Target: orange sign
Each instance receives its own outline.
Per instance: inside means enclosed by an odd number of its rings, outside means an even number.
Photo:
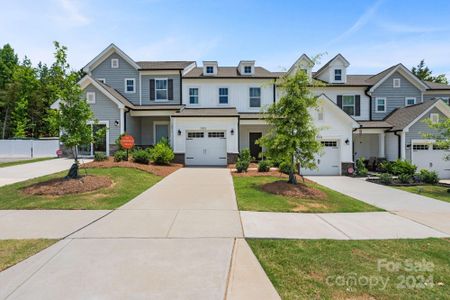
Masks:
[[[134,144],[134,140],[133,136],[129,135],[125,135],[121,137],[120,142],[121,146],[127,150],[133,148]]]

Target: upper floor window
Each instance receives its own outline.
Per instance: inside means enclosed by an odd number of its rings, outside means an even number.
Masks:
[[[252,72],[252,67],[250,66],[244,66],[244,73],[247,74],[251,74]]]
[[[431,113],[430,116],[431,122],[434,123],[438,123],[439,121],[439,114],[437,113]]]
[[[342,100],[342,109],[349,115],[355,115],[355,96],[353,95],[343,95]]]
[[[111,68],[119,68],[119,59],[115,58],[113,59],[111,59]]]
[[[342,81],[342,69],[335,69],[334,72],[334,80],[337,81]]]
[[[416,104],[416,98],[414,97],[406,97],[405,100],[405,105],[407,106]]]
[[[199,102],[199,89],[197,88],[189,88],[189,103],[192,104],[198,104]]]
[[[125,93],[135,93],[135,79],[133,78],[126,78],[125,81]]]
[[[401,82],[400,78],[394,78],[393,81],[393,87],[396,88],[400,88],[401,84]]]
[[[250,107],[252,108],[261,107],[261,89],[259,88],[250,88],[249,93],[250,91]]]
[[[95,102],[95,92],[87,92],[86,95],[87,103],[94,104]]]
[[[376,112],[386,112],[386,98],[376,98],[376,102],[375,103],[376,107],[375,107]]]
[[[97,78],[96,80],[102,83],[106,83],[106,79],[104,78]]]
[[[168,80],[166,79],[155,79],[155,100],[158,101],[167,101],[168,99]]]
[[[206,66],[206,73],[209,74],[213,74],[214,72],[214,67],[212,66]]]
[[[219,104],[228,104],[228,88],[219,88]]]

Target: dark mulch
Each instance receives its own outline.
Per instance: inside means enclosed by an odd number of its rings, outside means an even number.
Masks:
[[[70,179],[58,178],[35,184],[34,184],[23,189],[24,193],[32,195],[51,195],[56,196],[70,194],[76,194],[89,192],[97,190],[101,188],[109,187],[114,183],[109,177],[103,176],[86,175],[81,177],[77,179]]]
[[[267,183],[261,186],[261,189],[266,192],[278,195],[286,196],[291,197],[306,198],[323,199],[327,199],[327,194],[322,191],[302,183],[295,184],[290,184],[285,181],[276,181],[274,182]]]
[[[108,160],[102,161],[96,162],[98,161],[93,161],[89,163],[84,164],[80,167],[85,168],[107,168],[116,167],[133,168],[137,169],[159,176],[164,177],[169,175],[184,166],[181,164],[176,164],[172,163],[169,165],[142,164],[135,163],[131,161],[114,162],[113,158],[109,156]]]

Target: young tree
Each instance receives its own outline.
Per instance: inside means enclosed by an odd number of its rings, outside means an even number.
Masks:
[[[1,135],[2,139],[6,138],[9,130],[9,120],[11,112],[14,108],[14,101],[10,97],[10,91],[7,90],[9,86],[13,80],[13,74],[15,70],[19,63],[18,58],[13,49],[9,44],[5,44],[0,50],[0,113]]]
[[[425,63],[424,59],[422,59],[419,64],[411,69],[412,73],[416,75],[419,78],[425,81],[429,81],[438,83],[447,84],[448,84],[448,81],[444,73],[437,76],[433,76],[431,71],[425,64]]]
[[[317,97],[312,94],[311,89],[312,83],[305,72],[300,69],[293,75],[285,75],[277,84],[283,94],[279,101],[273,104],[264,112],[267,123],[271,125],[268,133],[259,140],[260,144],[265,147],[267,156],[277,161],[287,163],[290,167],[289,178],[288,182],[292,184],[297,184],[295,173],[296,168],[312,168],[316,167],[315,156],[321,149],[321,143],[317,140],[318,130],[314,125],[309,111],[317,107]]]
[[[428,139],[432,139],[436,140],[436,142],[437,146],[443,149],[450,149],[450,119],[446,117],[446,119],[436,123],[433,123],[431,119],[426,119],[425,122],[429,127],[431,129],[435,132],[433,133],[423,134],[423,137]],[[450,160],[450,154],[448,154],[443,157],[444,160]]]

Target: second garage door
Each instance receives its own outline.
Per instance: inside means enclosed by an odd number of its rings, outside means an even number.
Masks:
[[[322,141],[323,151],[322,155],[319,155],[316,160],[317,165],[317,169],[310,170],[308,169],[302,169],[302,175],[341,175],[340,158],[340,150],[338,141],[334,140],[328,140],[326,141]]]
[[[435,145],[429,144],[418,144],[414,143],[412,147],[412,163],[417,166],[417,171],[420,171],[422,169],[426,169],[437,172],[440,178],[444,178],[446,179],[450,178],[450,162],[444,159],[449,153],[449,151],[440,149]]]
[[[225,166],[227,163],[227,157],[226,142],[225,131],[188,131],[186,137],[185,165],[198,165]]]

